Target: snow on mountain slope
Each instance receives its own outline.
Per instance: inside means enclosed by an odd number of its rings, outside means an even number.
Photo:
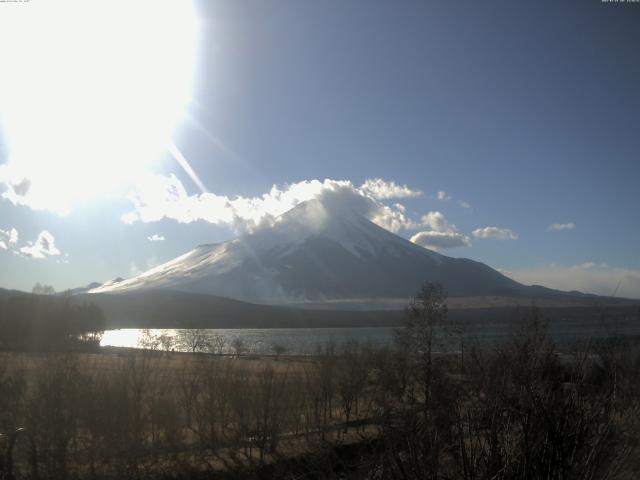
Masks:
[[[525,287],[483,264],[471,260],[451,258],[423,248],[376,225],[353,211],[327,206],[317,199],[303,203],[278,218],[275,224],[220,244],[202,245],[179,257],[133,278],[96,288],[91,292],[123,292],[142,289],[168,289],[222,296],[260,303],[280,303],[367,298],[409,298],[423,281],[429,280],[442,282],[452,295],[499,295],[516,296],[524,293]]]

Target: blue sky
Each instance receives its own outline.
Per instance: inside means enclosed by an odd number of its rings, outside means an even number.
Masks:
[[[276,185],[281,193],[302,181],[347,180],[358,195],[367,180],[381,179],[414,192],[378,201],[398,214],[397,202],[404,207],[405,228],[392,227],[402,236],[414,239],[419,232],[440,232],[455,248],[438,247],[443,254],[478,259],[522,281],[610,294],[621,280],[619,293],[640,298],[640,157],[640,49],[640,4],[587,1],[553,2],[363,2],[228,1],[195,3],[197,38],[187,115],[174,125],[171,138],[209,193],[203,208],[239,198],[260,198]],[[29,290],[36,281],[50,283],[58,290],[136,273],[170,259],[198,244],[228,240],[247,227],[209,213],[184,217],[184,211],[169,213],[163,200],[154,206],[154,214],[141,214],[132,199],[152,202],[154,193],[140,194],[140,182],[128,177],[132,162],[120,160],[113,152],[94,160],[83,154],[82,161],[101,174],[94,177],[64,160],[62,150],[41,148],[39,165],[60,165],[66,180],[57,186],[58,175],[32,183],[28,196],[15,195],[16,177],[0,177],[0,287]],[[203,193],[166,149],[143,166],[161,186],[184,187],[180,202],[194,201]],[[98,190],[99,179],[111,171],[122,172],[109,190],[70,201],[67,209],[51,206],[72,189]],[[0,160],[9,172],[12,161],[11,120],[19,106],[3,115]],[[82,56],[70,56],[68,76],[84,65]],[[184,70],[174,58],[168,55],[165,71]],[[18,67],[13,76],[19,90],[27,73]],[[36,22],[39,11],[21,11],[25,22]],[[106,141],[125,150],[116,130]],[[170,14],[158,31],[174,31]],[[258,217],[279,211],[257,205]],[[125,63],[114,77],[133,75]],[[42,185],[39,203],[27,198]],[[30,138],[46,145],[35,130]],[[164,78],[164,64],[154,74]],[[12,228],[19,234],[12,244]]]

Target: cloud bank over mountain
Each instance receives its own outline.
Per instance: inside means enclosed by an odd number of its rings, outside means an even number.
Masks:
[[[419,219],[412,217],[403,203],[394,200],[423,196],[422,191],[379,178],[365,180],[360,187],[347,180],[323,179],[305,180],[280,187],[273,185],[270,191],[260,196],[231,198],[208,192],[190,195],[176,176],[151,176],[130,197],[135,209],[122,216],[122,221],[128,224],[138,222],[154,222],[166,218],[175,220],[181,223],[189,223],[200,220],[219,225],[226,225],[240,233],[253,231],[273,224],[279,216],[305,201],[316,199],[329,206],[355,212],[362,215],[382,227],[394,233],[406,230],[421,230],[411,236],[411,241],[426,248],[443,249],[472,246],[469,236],[459,232],[456,226],[448,222],[440,211],[430,211]],[[440,200],[451,198],[441,190],[437,195]]]
[[[397,202],[389,204],[383,201],[417,197],[423,192],[382,179],[367,179],[360,187],[347,180],[306,180],[279,187],[275,185],[264,195],[253,197],[237,196],[233,198],[208,192],[189,195],[180,180],[175,175],[165,176],[155,175],[147,178],[130,197],[135,209],[122,216],[122,221],[126,223],[159,221],[164,218],[172,219],[182,223],[189,223],[200,220],[217,225],[226,225],[239,232],[252,231],[265,225],[272,225],[276,218],[302,202],[313,199],[319,199],[330,204],[340,204],[342,208],[353,210],[389,230],[395,232],[405,229],[415,228],[419,224],[408,217],[404,205]]]

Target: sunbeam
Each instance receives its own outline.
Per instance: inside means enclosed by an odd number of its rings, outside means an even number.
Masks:
[[[3,60],[3,71],[0,77],[0,123],[7,141],[9,161],[4,173],[13,184],[29,178],[31,189],[27,194],[30,206],[65,212],[78,203],[111,192],[137,178],[166,152],[174,129],[182,119],[191,94],[197,29],[195,11],[191,2],[120,1],[90,2],[68,0],[52,2],[33,2],[24,8],[4,8],[0,20],[0,56]]]
[[[182,153],[174,143],[170,143],[169,150],[173,157],[182,168],[201,191],[203,193],[208,192],[205,186]]]

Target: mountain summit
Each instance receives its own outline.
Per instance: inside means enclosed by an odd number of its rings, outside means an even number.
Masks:
[[[274,223],[225,243],[202,245],[177,258],[135,277],[96,288],[92,292],[121,292],[143,289],[166,289],[221,296],[252,302],[275,304],[299,302],[320,302],[334,300],[405,299],[413,295],[421,283],[427,280],[441,282],[452,296],[521,296],[539,294],[542,287],[527,287],[512,280],[484,264],[472,260],[448,257],[417,245],[378,226],[354,211],[316,200],[311,200],[300,204],[276,219]]]

